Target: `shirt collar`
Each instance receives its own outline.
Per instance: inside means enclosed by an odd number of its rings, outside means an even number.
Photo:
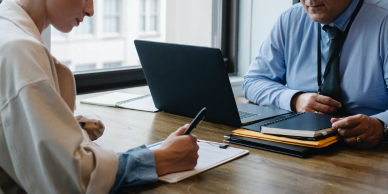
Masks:
[[[0,18],[3,18],[13,23],[25,32],[36,39],[43,44],[44,44],[40,33],[37,27],[34,22],[31,18],[25,11],[24,9],[23,9],[12,0],[3,0],[3,1],[0,5]]]
[[[329,24],[331,26],[335,26],[341,30],[343,32],[344,32],[347,25],[352,15],[356,8],[359,1],[360,0],[352,0],[351,4],[348,7],[335,21]],[[321,24],[323,28],[323,26],[325,25]]]

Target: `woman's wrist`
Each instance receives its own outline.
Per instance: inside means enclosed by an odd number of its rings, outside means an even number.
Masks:
[[[154,153],[155,161],[155,169],[157,174],[160,175],[167,174],[169,171],[169,163],[166,158],[166,155],[163,149],[155,149],[151,151]]]

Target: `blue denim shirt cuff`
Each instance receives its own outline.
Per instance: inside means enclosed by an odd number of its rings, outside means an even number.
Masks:
[[[384,124],[388,125],[388,111],[383,112],[375,115],[370,116],[376,118],[383,122],[384,122]],[[382,141],[384,142],[380,142],[386,144],[388,143],[388,141]]]
[[[155,182],[158,180],[158,176],[156,172],[155,165],[155,158],[153,152],[144,145],[139,147],[131,149],[126,152],[122,153],[117,153],[119,159],[119,163],[118,170],[114,184],[110,191],[111,194],[116,192],[120,188],[138,185]]]
[[[378,114],[370,116],[378,119],[386,124],[388,124],[388,111],[384,112]]]
[[[303,92],[304,91],[289,89],[285,89],[287,90],[284,90],[282,94],[281,94],[279,98],[279,102],[278,107],[285,110],[292,111],[291,108],[291,101],[293,96],[297,93]]]

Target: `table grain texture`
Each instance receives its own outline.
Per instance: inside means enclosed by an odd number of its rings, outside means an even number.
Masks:
[[[170,194],[181,193],[388,193],[388,145],[383,144],[371,149],[356,149],[345,146],[340,146],[322,154],[303,159],[262,150],[230,144],[234,147],[249,150],[249,154],[220,166],[187,179],[175,184],[170,184],[159,181],[153,184],[142,186],[122,189],[119,193],[166,193]],[[119,152],[142,145],[149,145],[164,140],[169,134],[185,124],[191,122],[192,118],[161,112],[154,113],[117,108],[80,104],[80,100],[104,94],[111,92],[102,92],[77,96],[77,109],[90,112],[99,115],[106,127],[104,135],[94,142],[99,146]],[[204,121],[193,133],[200,139],[218,142],[222,142],[224,135],[228,135],[237,128]],[[116,91],[136,94],[150,94],[148,87],[138,87]],[[236,101],[248,103],[245,99],[236,97]]]

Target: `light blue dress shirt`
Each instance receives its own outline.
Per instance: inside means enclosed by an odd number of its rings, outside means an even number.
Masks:
[[[117,153],[119,160],[118,170],[114,184],[110,192],[112,194],[116,192],[120,188],[127,187],[149,183],[155,182],[158,180],[158,176],[156,173],[155,164],[155,160],[153,152],[147,148],[144,145],[139,147],[131,149],[126,152],[122,153]]]
[[[290,102],[294,94],[298,92],[317,92],[318,88],[317,79],[317,44],[318,24],[312,21],[300,3],[291,7],[280,16],[267,39],[263,43],[257,56],[253,60],[248,72],[244,77],[243,89],[245,97],[256,104],[273,106],[291,111]],[[388,74],[388,0],[365,0],[363,5],[352,25],[340,55],[340,74],[342,94],[342,104],[349,114],[363,114],[375,117],[388,124],[388,96],[387,92]],[[344,31],[354,10],[357,6],[358,0],[353,0],[344,13],[331,24],[337,26],[340,30]],[[322,30],[321,46],[322,66],[322,73],[325,70],[330,41],[326,32]]]

